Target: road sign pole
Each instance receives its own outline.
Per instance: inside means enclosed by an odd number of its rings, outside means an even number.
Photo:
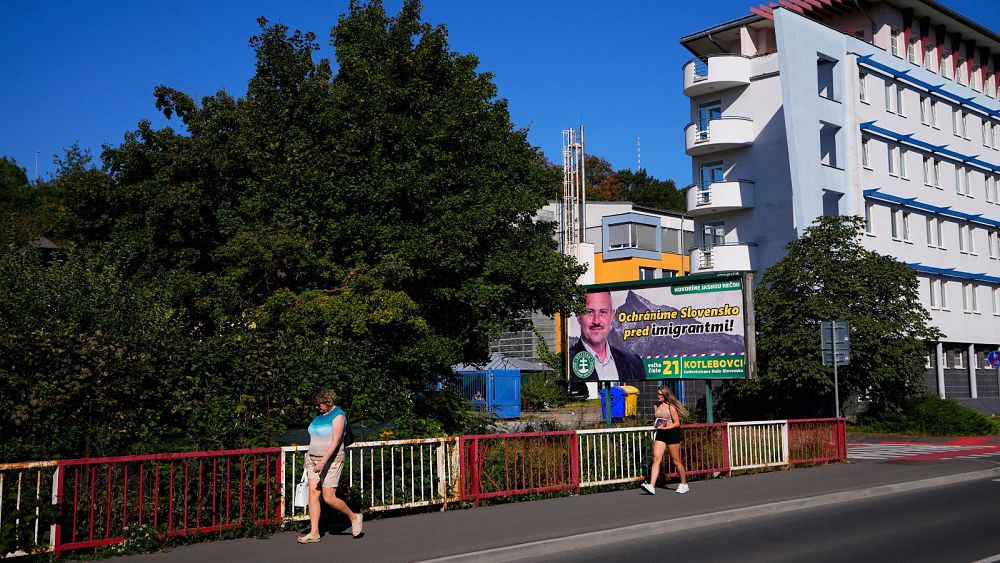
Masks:
[[[712,380],[705,380],[705,389],[706,411],[706,423],[710,424],[714,422],[713,402],[712,387]]]
[[[832,338],[832,350],[834,375],[835,395],[835,408],[836,418],[840,418],[839,401],[838,361],[837,352],[837,331],[836,322],[831,322]]]

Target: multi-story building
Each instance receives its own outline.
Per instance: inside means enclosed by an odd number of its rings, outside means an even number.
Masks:
[[[751,15],[683,37],[680,42],[697,57],[683,67],[683,91],[691,100],[691,122],[685,128],[686,153],[692,157],[693,185],[687,189],[688,214],[695,218],[695,247],[690,255],[693,273],[733,270],[762,271],[782,258],[785,244],[798,237],[818,216],[839,214],[865,217],[864,247],[902,260],[918,274],[922,303],[945,336],[928,347],[926,383],[942,397],[955,398],[986,412],[1000,412],[1000,371],[988,366],[984,357],[1000,343],[1000,35],[932,0],[785,0],[780,7],[751,7]]]

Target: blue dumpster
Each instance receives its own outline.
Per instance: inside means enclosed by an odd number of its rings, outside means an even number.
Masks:
[[[610,409],[612,418],[624,418],[625,414],[625,399],[627,394],[626,390],[620,387],[613,387],[610,389],[611,395]],[[606,398],[607,390],[602,388],[599,392],[601,400],[601,412],[603,417],[606,410]]]

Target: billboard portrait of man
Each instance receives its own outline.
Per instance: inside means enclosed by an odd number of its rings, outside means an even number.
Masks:
[[[645,379],[645,371],[642,360],[637,354],[612,346],[608,339],[611,330],[615,311],[609,291],[587,293],[584,314],[576,316],[580,327],[580,338],[570,349],[571,369],[577,378],[588,381],[637,381]]]

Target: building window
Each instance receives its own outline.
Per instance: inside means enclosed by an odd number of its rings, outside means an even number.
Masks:
[[[933,367],[932,362],[932,357],[931,353],[927,353],[925,356],[925,369],[930,369]]]
[[[650,280],[656,278],[656,268],[643,267],[639,267],[639,280]]]
[[[821,164],[832,167],[838,167],[838,153],[837,148],[839,137],[841,127],[828,123],[820,122],[820,154]]]
[[[885,110],[890,113],[895,113],[896,91],[896,86],[887,80],[884,86]]]
[[[821,54],[817,52],[817,68],[818,96],[832,100],[836,100],[837,96],[835,84],[836,74],[837,60]]]
[[[676,270],[668,269],[662,269],[661,268],[660,273],[661,278],[670,278],[675,277],[677,276],[677,272]]]
[[[888,145],[888,158],[889,174],[893,176],[899,176],[900,178],[907,179],[906,158],[907,150],[897,146]]]
[[[907,46],[907,61],[914,64],[918,64],[916,59],[918,48],[919,37],[914,36],[910,38],[910,40]]]
[[[925,125],[930,125],[930,97],[922,95],[920,97],[920,115],[921,123]]]
[[[864,72],[859,72],[858,84],[859,88],[859,98],[861,102],[868,103],[867,82],[867,74]]]
[[[1000,231],[992,230],[987,232],[989,252],[989,257],[993,259],[1000,259]]]
[[[966,229],[967,237],[967,245],[968,253],[972,255],[976,255],[975,236],[976,230],[974,226],[970,225]]]
[[[636,223],[622,223],[609,225],[609,249],[613,250],[630,248],[644,250],[656,250],[657,227],[653,225],[640,224]]]
[[[950,53],[947,49],[943,49],[941,56],[939,60],[939,72],[943,78],[949,78],[948,62],[950,59]]]
[[[943,279],[939,281],[939,307],[944,310],[948,310],[947,295],[947,282]]]
[[[890,28],[890,51],[892,55],[899,57],[900,53],[901,31],[896,28]]]
[[[958,62],[956,66],[955,81],[962,85],[966,85],[965,68],[966,58],[959,56],[958,58]]]
[[[923,180],[925,185],[929,186],[933,186],[933,163],[931,158],[925,155],[922,160],[923,162]]]
[[[971,196],[970,187],[970,172],[967,168],[957,165],[955,166],[955,185],[956,193],[967,196]]]
[[[931,64],[933,52],[933,48],[931,43],[929,40],[926,42],[926,46],[922,63],[923,63],[923,68],[932,71]]]
[[[891,235],[892,239],[898,241],[902,240],[900,234],[901,236],[901,226],[900,211],[894,208],[891,212]]]
[[[986,147],[990,147],[990,140],[991,128],[988,119],[984,118],[981,122],[982,144]]]
[[[992,148],[1000,150],[1000,125],[996,124],[993,124],[992,127],[993,132],[992,137]],[[1000,83],[1000,81],[997,82]],[[997,95],[1000,96],[1000,94]]]
[[[964,134],[964,125],[965,125],[961,110],[953,107],[952,115],[952,119],[953,135],[957,137],[962,137]]]
[[[938,128],[937,115],[937,104],[938,106],[937,100],[931,99],[929,104],[930,108],[929,121],[930,125],[934,128]]]
[[[938,309],[947,310],[946,293],[946,282],[943,280],[932,278],[930,280],[930,307],[933,309]]]
[[[952,356],[952,368],[957,369],[964,369],[964,353],[960,350],[953,350],[948,353]]]
[[[968,114],[964,110],[961,114],[961,127],[963,139],[964,138],[968,140],[970,139],[970,133],[968,125]]]
[[[938,299],[939,301],[938,294],[939,291],[938,286],[938,280],[934,279],[928,279],[929,293],[929,305],[931,309],[938,309]]]
[[[865,233],[869,235],[874,236],[874,232],[872,218],[872,212],[873,204],[866,201],[864,211],[864,223]]]
[[[938,222],[936,218],[928,216],[926,219],[926,231],[927,245],[930,247],[936,247],[939,243],[939,239]]]
[[[898,115],[905,117],[904,95],[905,89],[902,85],[896,85],[895,89],[896,101],[896,108]]]
[[[1000,316],[1000,287],[992,289],[993,314]]]
[[[862,138],[861,146],[862,152],[861,156],[862,158],[862,166],[868,169],[871,169],[870,148],[870,140],[867,138]]]
[[[963,283],[963,312],[968,313],[979,313],[977,294],[977,289],[974,283]]]
[[[910,218],[911,214],[909,212],[903,211],[901,216],[902,220],[901,230],[902,238],[905,242],[912,242],[910,234]]]
[[[994,176],[986,174],[985,177],[985,198],[987,203],[997,203],[997,178]]]

